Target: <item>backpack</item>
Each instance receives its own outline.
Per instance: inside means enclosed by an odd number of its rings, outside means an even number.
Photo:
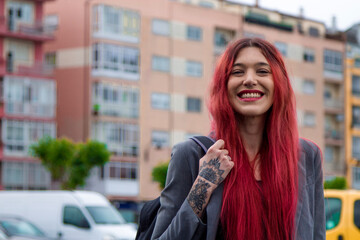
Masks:
[[[137,234],[135,240],[150,240],[155,226],[158,210],[160,207],[160,197],[157,197],[156,199],[146,202],[143,206],[140,213],[139,222],[139,226],[137,232]],[[191,139],[197,143],[203,150],[203,154],[204,156],[208,149],[209,148],[214,144],[214,140],[208,137],[204,136],[196,136],[189,138]]]

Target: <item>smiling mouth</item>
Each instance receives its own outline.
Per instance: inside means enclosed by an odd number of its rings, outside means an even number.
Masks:
[[[265,94],[259,91],[253,92],[243,91],[237,94],[237,95],[240,99],[245,100],[256,100],[261,98],[261,97]]]

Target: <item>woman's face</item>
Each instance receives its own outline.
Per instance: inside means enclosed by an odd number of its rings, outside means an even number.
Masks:
[[[235,111],[241,115],[251,117],[260,116],[265,114],[273,104],[274,85],[273,78],[270,66],[263,54],[261,52],[259,48],[253,47],[247,47],[240,51],[234,63],[227,87],[229,100],[232,107]]]

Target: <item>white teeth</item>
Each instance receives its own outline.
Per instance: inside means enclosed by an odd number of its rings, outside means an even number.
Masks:
[[[244,93],[246,94],[242,94],[241,97],[242,98],[258,98],[262,96],[258,93]]]

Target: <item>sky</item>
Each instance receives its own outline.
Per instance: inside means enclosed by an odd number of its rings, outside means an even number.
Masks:
[[[292,15],[299,15],[300,9],[303,6],[304,17],[307,18],[325,23],[328,28],[330,28],[332,24],[332,17],[336,15],[337,23],[337,28],[342,31],[344,31],[351,27],[353,24],[360,23],[360,0],[258,0],[260,7],[272,10],[276,10],[280,12]],[[255,5],[256,0],[230,0],[232,1],[241,3],[249,5]]]

